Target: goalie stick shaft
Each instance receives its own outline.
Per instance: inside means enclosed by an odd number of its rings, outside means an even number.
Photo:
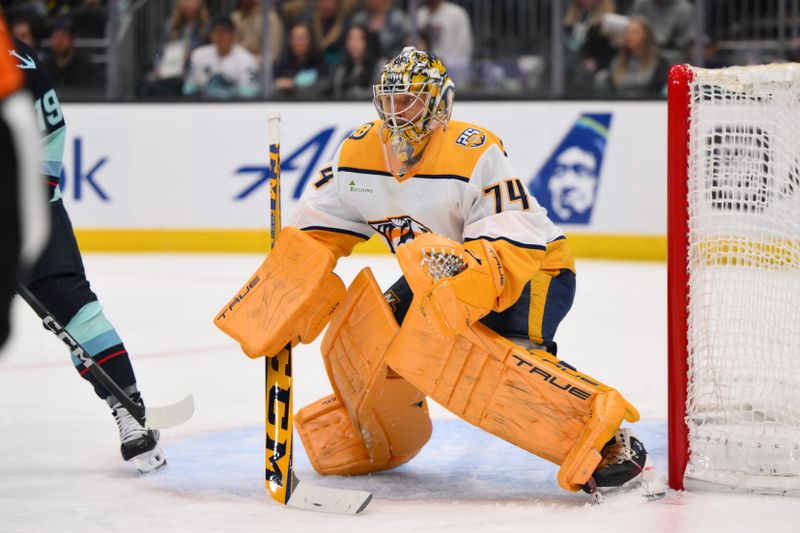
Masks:
[[[321,512],[352,515],[362,512],[371,500],[372,494],[368,492],[320,487],[300,481],[294,472],[293,465],[293,399],[292,376],[292,352],[290,343],[275,356],[265,358],[265,469],[266,487],[271,497],[280,503],[294,508]],[[274,245],[281,228],[279,113],[270,113],[269,118],[270,190],[270,250]]]
[[[265,441],[265,474],[267,490],[274,499],[283,504],[287,504],[292,495],[295,482],[292,465],[293,439],[292,362],[291,343],[274,356],[265,358]],[[270,188],[270,250],[272,249],[281,230],[280,163],[280,153],[279,136],[280,114],[271,112],[268,119],[269,128]]]
[[[142,426],[159,429],[177,425],[187,420],[191,417],[194,407],[191,395],[174,405],[154,408],[145,408],[133,401],[109,375],[90,357],[86,351],[52,315],[27,287],[17,280],[15,289],[19,294],[42,320],[44,326],[52,332],[69,347],[70,351],[113,398],[117,400]],[[152,420],[148,423],[148,414]]]

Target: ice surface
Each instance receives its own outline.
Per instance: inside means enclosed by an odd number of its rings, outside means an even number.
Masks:
[[[33,312],[16,302],[14,336],[0,356],[0,531],[132,531],[268,531],[421,532],[436,531],[666,531],[796,531],[800,513],[800,500],[789,498],[728,494],[670,493],[658,502],[645,502],[634,496],[620,496],[598,506],[589,506],[586,495],[566,493],[556,486],[553,466],[464,423],[433,404],[434,438],[411,463],[388,473],[354,478],[322,478],[313,473],[299,443],[294,453],[300,478],[317,484],[373,490],[376,497],[362,516],[339,517],[281,508],[265,494],[263,476],[263,362],[250,360],[210,323],[215,313],[261,262],[256,255],[130,255],[91,254],[84,257],[91,282],[132,355],[140,386],[148,403],[158,405],[174,402],[192,391],[197,402],[196,416],[186,424],[161,433],[169,465],[155,474],[141,476],[119,459],[117,429],[107,407],[72,370],[65,348],[50,334],[43,330]],[[617,387],[640,409],[644,420],[635,427],[652,453],[661,477],[666,472],[666,339],[665,268],[663,264],[580,261],[576,304],[559,331],[559,355],[580,369]],[[316,344],[295,349],[295,408],[330,392]],[[400,274],[391,257],[360,256],[343,260],[338,271],[347,283],[367,262],[384,288]]]

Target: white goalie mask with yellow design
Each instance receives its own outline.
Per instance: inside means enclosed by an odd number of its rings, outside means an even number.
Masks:
[[[381,133],[389,169],[396,176],[403,177],[419,162],[430,140],[432,134],[438,127],[445,127],[450,118],[454,92],[454,86],[441,60],[434,54],[411,47],[407,47],[386,65],[381,73],[380,82],[374,86],[374,104],[384,125]]]

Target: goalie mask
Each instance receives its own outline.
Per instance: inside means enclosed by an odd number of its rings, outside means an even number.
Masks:
[[[443,63],[436,55],[407,46],[402,52],[385,66],[381,74],[380,82],[374,86],[374,104],[383,123],[381,134],[389,170],[396,176],[403,177],[419,162],[430,140],[432,134],[438,127],[445,127],[451,115],[454,87]]]

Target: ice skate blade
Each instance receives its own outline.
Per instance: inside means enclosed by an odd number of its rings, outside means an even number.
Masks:
[[[659,484],[644,482],[640,482],[632,485],[623,485],[622,487],[600,488],[594,491],[591,495],[593,505],[597,505],[603,503],[608,498],[612,498],[623,495],[639,495],[646,501],[655,501],[664,497],[666,493],[664,487]]]
[[[164,452],[160,447],[157,447],[152,450],[133,457],[128,462],[134,465],[141,474],[147,474],[159,469],[167,464]]]

